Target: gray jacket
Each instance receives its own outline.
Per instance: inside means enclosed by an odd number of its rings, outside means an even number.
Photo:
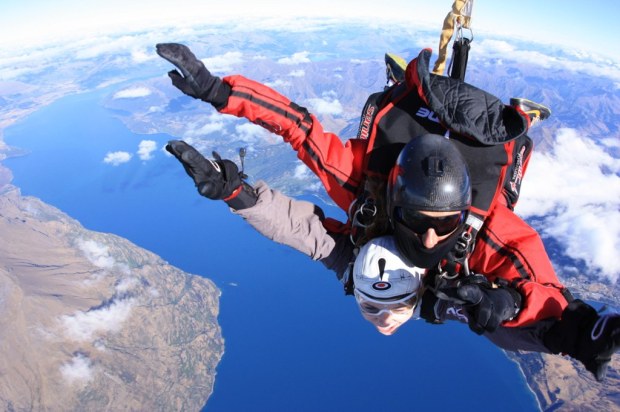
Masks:
[[[323,211],[317,206],[310,202],[293,199],[276,190],[272,190],[265,182],[259,181],[254,186],[258,195],[257,203],[252,207],[240,210],[232,210],[232,212],[242,217],[259,232],[273,241],[289,246],[313,259],[321,262],[329,269],[335,272],[340,281],[353,258],[353,245],[345,235],[328,232],[322,224],[324,217]]]

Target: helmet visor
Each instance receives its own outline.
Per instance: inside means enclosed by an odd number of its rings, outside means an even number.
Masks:
[[[396,220],[403,224],[408,228],[418,235],[422,235],[432,228],[438,236],[444,236],[449,234],[456,230],[465,220],[466,211],[445,216],[430,216],[416,210],[397,207],[394,212]]]

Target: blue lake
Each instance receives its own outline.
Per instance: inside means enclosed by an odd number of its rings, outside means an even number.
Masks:
[[[171,136],[134,134],[100,104],[106,92],[101,91],[68,97],[38,111],[20,123],[5,130],[5,140],[10,145],[30,150],[29,155],[4,161],[14,174],[14,183],[24,194],[38,197],[78,220],[88,229],[114,233],[156,253],[183,270],[212,279],[222,291],[219,319],[225,340],[225,354],[218,368],[214,392],[205,408],[207,412],[232,411],[376,411],[410,410],[419,409],[473,411],[485,410],[526,411],[538,409],[536,400],[525,384],[517,366],[506,358],[503,353],[483,338],[472,334],[465,325],[454,324],[439,326],[410,321],[391,337],[381,336],[358,312],[352,298],[346,297],[333,274],[301,254],[263,238],[239,218],[231,214],[222,202],[213,202],[198,196],[191,181],[176,161],[158,151],[150,161],[142,162],[136,156],[128,163],[114,167],[102,161],[107,152],[122,150],[134,153],[142,139],[156,140],[161,148]],[[339,211],[327,208],[329,214]]]

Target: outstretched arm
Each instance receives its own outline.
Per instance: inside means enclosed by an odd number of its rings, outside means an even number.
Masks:
[[[174,43],[157,44],[157,53],[179,69],[169,72],[172,82],[183,93],[210,103],[220,112],[246,118],[250,121],[282,137],[297,153],[299,158],[319,177],[330,196],[343,210],[347,210],[350,204],[356,197],[361,180],[362,164],[366,148],[366,141],[357,139],[350,140],[343,144],[336,134],[325,132],[317,118],[309,113],[307,109],[296,104],[269,87],[240,76],[230,76],[222,79],[211,74],[201,61],[186,46]]]
[[[321,261],[327,268],[336,272],[340,280],[353,256],[353,247],[346,236],[328,231],[323,225],[324,215],[319,207],[309,202],[292,199],[277,191],[270,189],[265,182],[258,182],[255,188],[243,181],[235,163],[226,159],[222,159],[214,152],[214,160],[207,159],[193,147],[182,141],[170,141],[166,147],[180,162],[197,187],[199,194],[208,198],[224,200],[232,209],[234,213],[240,215],[258,231],[270,239],[293,248],[316,260]]]
[[[518,315],[512,320],[505,322],[504,326],[512,327],[528,325],[547,318],[560,318],[563,310],[567,305],[568,292],[557,277],[540,237],[534,229],[503,205],[496,205],[477,238],[477,244],[470,259],[473,271],[484,274],[492,281],[502,279],[517,290],[522,295],[522,308]]]
[[[299,251],[313,259],[321,261],[327,268],[336,272],[340,280],[353,256],[353,245],[346,236],[328,231],[323,225],[324,213],[319,207],[312,203],[291,198],[278,191],[271,189],[265,182],[259,181],[255,186],[258,198],[254,207],[232,211],[242,217],[259,232],[270,239]]]
[[[362,167],[367,140],[352,139],[343,143],[337,135],[325,131],[316,117],[308,112],[306,108],[301,107],[267,86],[240,76],[229,76],[222,80],[231,87],[231,94],[226,105],[218,111],[246,119],[282,137],[297,153],[298,158],[308,166],[320,179],[329,195],[343,210],[347,209],[356,196],[362,180]]]

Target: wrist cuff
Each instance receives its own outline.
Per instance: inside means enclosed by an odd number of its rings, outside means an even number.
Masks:
[[[522,303],[522,296],[517,290],[510,287],[506,287],[505,290],[508,291],[514,302],[514,311],[513,315],[507,320],[511,320],[513,319],[517,316],[521,309]]]
[[[258,197],[253,187],[245,182],[241,182],[243,183],[227,198],[223,199],[228,205],[230,207],[236,210],[240,210],[249,208],[255,205],[257,201]]]
[[[230,95],[232,90],[230,85],[221,80],[220,80],[217,88],[214,94],[209,102],[213,105],[215,109],[219,111],[225,107],[228,103],[228,99]]]

